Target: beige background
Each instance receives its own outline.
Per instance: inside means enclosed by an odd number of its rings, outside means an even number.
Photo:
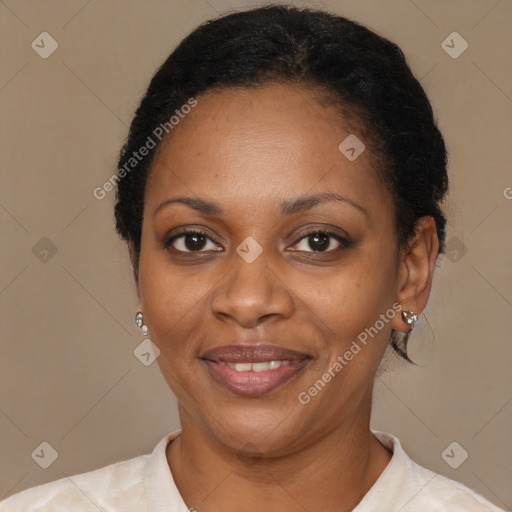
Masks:
[[[107,0],[45,1],[5,0],[0,5],[3,62],[0,71],[1,152],[0,223],[2,236],[0,278],[1,343],[0,370],[0,499],[23,489],[150,452],[160,437],[179,427],[174,398],[155,364],[145,367],[132,353],[143,338],[132,322],[137,303],[125,245],[115,236],[112,215],[113,193],[99,201],[91,193],[115,172],[116,156],[136,106],[153,73],[177,43],[200,22],[234,7],[257,6],[257,2],[218,0]],[[432,298],[411,340],[411,353],[422,364],[418,369],[399,363],[377,380],[372,427],[397,434],[410,455],[421,464],[468,485],[504,509],[512,507],[510,426],[512,422],[511,341],[512,320],[511,231],[512,192],[511,143],[512,86],[510,73],[512,2],[508,0],[436,1],[417,0],[299,2],[328,8],[364,23],[399,44],[430,97],[450,153],[451,190],[447,209],[449,254],[439,263]],[[60,44],[50,57],[44,60],[30,47],[33,40],[45,30]],[[30,455],[45,440],[59,453],[50,468],[42,470]],[[440,45],[455,30],[470,44],[458,59],[451,58]],[[440,455],[455,440],[470,456],[456,469],[451,468]],[[455,447],[453,458],[461,457],[461,448]],[[58,250],[53,256],[50,245],[45,236]]]

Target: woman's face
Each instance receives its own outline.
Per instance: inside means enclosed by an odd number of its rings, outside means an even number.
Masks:
[[[156,154],[146,189],[138,284],[139,297],[151,340],[160,349],[158,364],[178,400],[182,424],[194,425],[233,450],[285,453],[327,435],[332,430],[368,417],[373,379],[392,329],[407,331],[393,307],[403,282],[395,234],[392,197],[377,179],[369,142],[356,134],[367,147],[355,160],[361,145],[342,153],[338,146],[352,133],[331,106],[321,106],[314,92],[289,85],[269,85],[259,89],[214,91],[197,98],[197,106],[175,127]],[[183,229],[201,230],[204,234],[183,236]],[[176,198],[194,199],[195,203],[168,202]],[[275,345],[258,351],[250,349],[263,344]],[[311,196],[319,196],[319,201],[300,201]],[[280,354],[279,348],[294,352]]]

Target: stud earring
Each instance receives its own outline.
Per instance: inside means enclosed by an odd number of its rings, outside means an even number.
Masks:
[[[404,322],[411,326],[411,328],[409,332],[414,328],[414,326],[418,319],[417,315],[412,311],[410,310],[405,310],[403,311],[402,312],[402,318]]]
[[[144,336],[148,336],[148,327],[144,324],[143,319],[144,321],[144,316],[142,312],[138,311],[136,314],[135,319],[135,323],[137,326],[142,332]]]

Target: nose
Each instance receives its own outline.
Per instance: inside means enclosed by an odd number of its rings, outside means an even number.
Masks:
[[[247,262],[236,253],[233,257],[234,261],[231,269],[215,289],[211,301],[212,312],[219,320],[235,322],[245,328],[253,328],[264,322],[288,318],[292,315],[294,308],[294,302],[290,291],[280,276],[278,277],[270,267],[264,251],[252,264]]]

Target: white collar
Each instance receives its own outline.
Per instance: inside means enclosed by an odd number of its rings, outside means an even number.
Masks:
[[[168,444],[181,433],[181,428],[168,434],[160,440],[150,455],[146,468],[145,484],[148,497],[154,512],[185,512],[189,510],[178,490],[175,483],[167,461],[166,451]],[[359,512],[376,498],[382,487],[389,478],[395,479],[398,472],[402,473],[410,460],[402,448],[398,438],[388,433],[372,430],[373,434],[378,438],[381,443],[393,453],[392,457],[388,464],[377,480],[353,511]]]
[[[166,450],[169,443],[181,433],[181,429],[167,434],[156,446],[150,456],[147,464],[145,482],[148,498],[154,512],[185,512],[189,510],[178,490],[175,483],[167,461]]]

